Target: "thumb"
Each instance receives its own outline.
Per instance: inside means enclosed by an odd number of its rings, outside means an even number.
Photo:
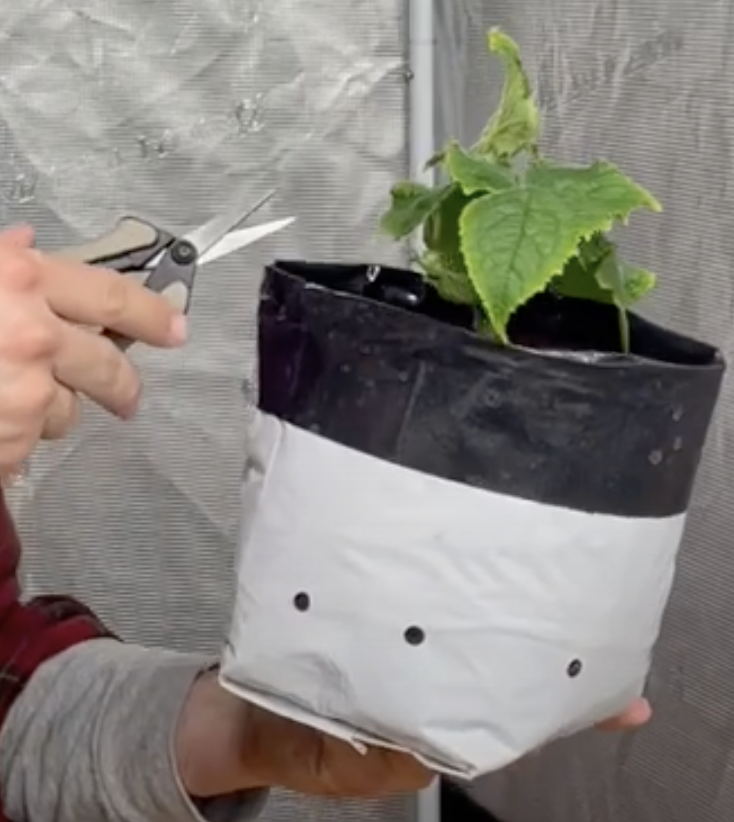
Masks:
[[[33,228],[25,225],[22,225],[0,231],[0,247],[6,247],[29,248],[33,246],[35,234]]]

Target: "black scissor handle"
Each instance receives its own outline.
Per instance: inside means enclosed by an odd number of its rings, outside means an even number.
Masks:
[[[184,313],[188,312],[197,269],[198,253],[195,247],[189,242],[185,240],[175,240],[167,250],[157,265],[151,271],[144,283],[146,287],[167,298],[175,309]]]

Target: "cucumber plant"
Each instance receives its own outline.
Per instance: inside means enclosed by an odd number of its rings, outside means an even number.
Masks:
[[[510,344],[507,327],[513,314],[534,296],[548,290],[564,296],[609,303],[618,309],[622,351],[630,351],[627,310],[656,286],[653,273],[625,263],[607,233],[637,210],[662,211],[654,196],[604,160],[585,167],[557,164],[540,152],[541,116],[516,42],[497,28],[488,33],[488,50],[503,60],[506,74],[500,104],[476,143],[467,148],[452,140],[427,163],[441,170],[442,181],[432,188],[413,181],[401,181],[392,188],[391,205],[380,221],[382,230],[399,241],[422,229],[423,249],[417,261],[423,273],[445,300],[475,307],[478,332],[489,334],[498,344]]]

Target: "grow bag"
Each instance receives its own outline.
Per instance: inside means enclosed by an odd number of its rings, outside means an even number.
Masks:
[[[243,524],[236,605],[220,676],[224,687],[261,706],[362,746],[366,743],[405,749],[441,772],[469,778],[500,768],[549,741],[614,715],[641,693],[671,583],[696,471],[725,368],[717,350],[631,316],[632,355],[614,353],[619,339],[617,312],[609,306],[542,296],[517,313],[509,332],[517,346],[505,349],[471,332],[472,315],[444,301],[413,272],[375,267],[278,262],[267,269],[259,303],[260,409],[251,427],[243,489]]]

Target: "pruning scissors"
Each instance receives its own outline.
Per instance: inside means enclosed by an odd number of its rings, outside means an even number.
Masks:
[[[103,266],[122,273],[139,272],[145,274],[144,286],[164,296],[177,310],[188,312],[196,275],[199,267],[250,245],[287,227],[295,221],[294,216],[238,230],[234,230],[263,207],[275,195],[273,190],[253,206],[243,210],[241,205],[230,210],[180,237],[164,231],[149,223],[134,217],[123,217],[110,233],[87,243],[55,252],[54,257],[65,260]],[[132,342],[108,333],[121,348],[127,348]]]

